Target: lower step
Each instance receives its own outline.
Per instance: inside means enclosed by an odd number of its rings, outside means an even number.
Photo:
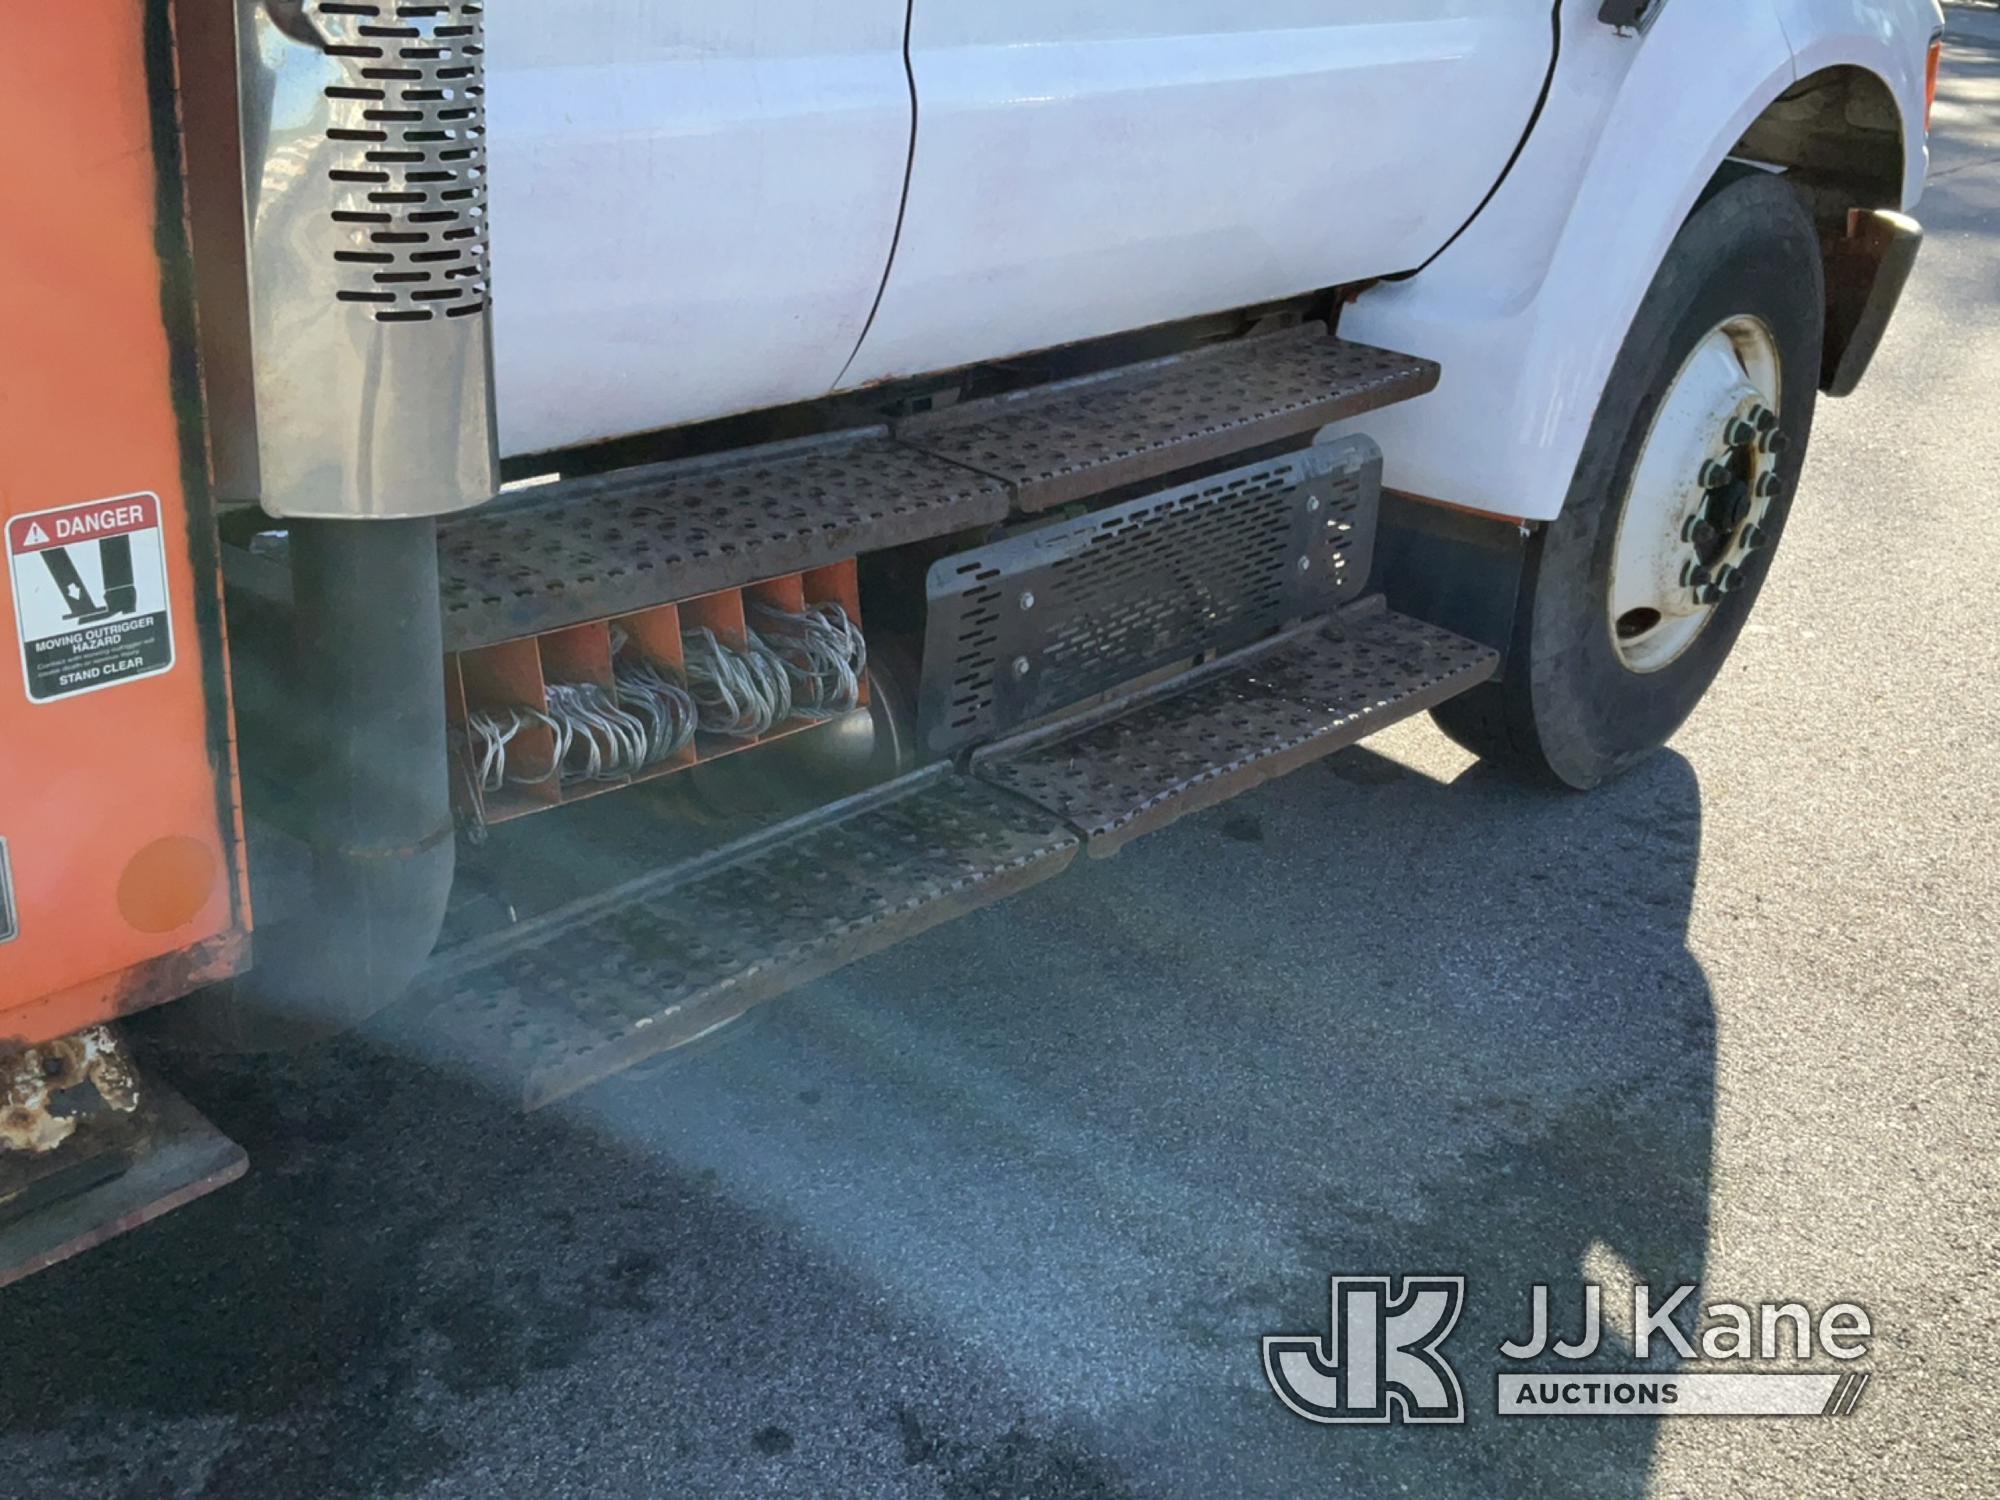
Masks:
[[[1340,750],[1394,723],[1421,713],[1491,678],[1498,665],[1498,654],[1432,625],[1387,611],[1378,595],[1327,622],[1232,656],[1125,703],[1112,705],[1083,726],[1059,726],[974,753],[975,774],[1061,818],[1086,839],[1092,856],[1108,856],[1136,837]]]
[[[445,1057],[506,1088],[518,1086],[530,1110],[714,1029],[758,1004],[870,954],[1056,875],[1073,859],[1080,841],[1057,817],[939,766],[715,854],[649,875],[601,897],[529,922],[439,961],[421,983],[418,1000]]]
[[[1061,873],[1082,846],[1106,855],[1137,836],[1344,747],[1486,680],[1498,665],[1494,652],[1387,610],[1376,599],[1074,721],[976,753],[967,774],[945,764],[441,957],[423,982],[418,1011],[444,1056],[519,1091],[530,1109],[705,1034],[754,1006],[869,954]]]

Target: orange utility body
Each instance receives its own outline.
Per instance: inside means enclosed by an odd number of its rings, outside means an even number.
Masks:
[[[0,1046],[49,1040],[236,973],[247,964],[250,923],[212,518],[205,501],[191,302],[185,288],[178,169],[158,159],[156,100],[166,96],[167,21],[158,0],[96,0],[90,5],[18,9],[0,51],[0,175],[14,209],[0,244],[0,520],[144,492],[156,495],[174,661],[167,671],[31,702],[21,647],[26,615],[0,557],[8,639],[0,644],[0,830],[10,865],[19,934],[0,946]]]

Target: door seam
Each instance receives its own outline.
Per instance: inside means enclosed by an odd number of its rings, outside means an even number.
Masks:
[[[904,176],[895,225],[888,254],[873,303],[852,351],[829,390],[829,394],[841,390],[872,329],[884,302],[899,250],[910,200],[919,125],[919,104],[912,52],[915,0],[907,0],[902,53],[909,104],[909,137]]]
[[[1517,167],[1538,127],[1551,98],[1562,54],[1563,30],[1563,0],[1554,0],[1552,11],[1553,42],[1550,60],[1540,92],[1521,135],[1501,172],[1472,213],[1444,244],[1415,269],[1387,280],[1401,280],[1421,274],[1455,245],[1492,204]]]

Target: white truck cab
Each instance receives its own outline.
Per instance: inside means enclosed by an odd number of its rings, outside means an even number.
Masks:
[[[494,312],[502,448],[525,453],[769,406],[1263,302],[1422,266],[1470,219],[1511,160],[1548,82],[1558,37],[1547,6],[1518,0],[1111,0],[1102,4],[863,0],[836,8],[795,0],[736,7],[587,0],[577,5],[496,7],[487,37],[495,257],[510,285]]]
[[[486,21],[498,410],[502,452],[524,455],[777,405],[1338,287],[1367,287],[1342,317],[1352,336],[1436,358],[1447,368],[1438,394],[1390,418],[1389,482],[1445,501],[1540,520],[1557,513],[1609,364],[1674,232],[1725,158],[1789,95],[1813,100],[1814,168],[1850,182],[1857,207],[1911,211],[1924,183],[1926,59],[1943,19],[1935,0],[1686,0],[1608,7],[1603,0],[1111,0],[1102,4],[866,0],[833,9],[795,0],[719,9],[681,0],[581,0],[573,5],[498,7]]]

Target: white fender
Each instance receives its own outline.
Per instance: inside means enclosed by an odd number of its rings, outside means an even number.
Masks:
[[[1946,21],[1940,0],[1774,0],[1782,23],[1794,51],[1797,76],[1804,78],[1834,66],[1857,66],[1875,74],[1890,86],[1904,118],[1906,156],[1903,210],[1913,211],[1922,196],[1928,169],[1928,147],[1924,128],[1928,43]]]
[[[1504,516],[1547,521],[1560,512],[1600,396],[1633,318],[1674,236],[1718,166],[1761,112],[1799,77],[1835,64],[1855,64],[1883,77],[1903,108],[1908,155],[1903,207],[1913,205],[1928,166],[1923,127],[1925,57],[1940,15],[1935,0],[1666,0],[1649,33],[1623,36],[1597,20],[1600,0],[1568,0],[1563,53],[1541,122],[1496,197],[1454,245],[1415,278],[1374,287],[1344,311],[1341,336],[1434,358],[1444,371],[1436,393],[1357,422],[1384,447],[1390,488]]]

